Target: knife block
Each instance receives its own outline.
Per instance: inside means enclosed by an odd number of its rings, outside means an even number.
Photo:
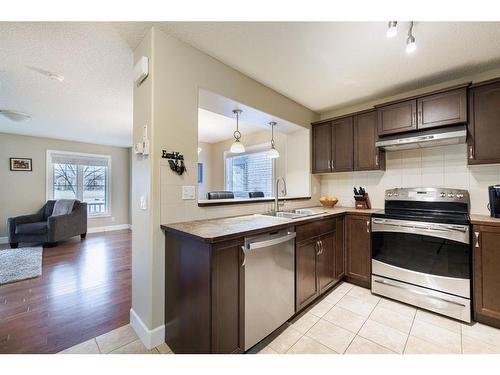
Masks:
[[[354,195],[355,201],[355,208],[358,209],[370,209],[371,207],[371,205],[368,193],[363,194],[365,195]]]

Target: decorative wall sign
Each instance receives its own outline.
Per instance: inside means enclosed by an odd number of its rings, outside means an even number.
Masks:
[[[184,159],[183,155],[178,152],[175,152],[169,153],[165,150],[162,150],[162,158],[167,159],[170,167],[172,171],[176,172],[178,175],[182,175],[183,173],[187,171],[187,170],[184,163]]]
[[[10,158],[10,170],[13,171],[32,171],[32,159],[30,158]]]

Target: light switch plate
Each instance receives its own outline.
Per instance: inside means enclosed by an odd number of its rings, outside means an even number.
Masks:
[[[195,198],[195,186],[182,186],[182,199],[185,200],[194,200]]]

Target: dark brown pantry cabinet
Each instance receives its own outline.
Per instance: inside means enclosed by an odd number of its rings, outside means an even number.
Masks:
[[[346,266],[345,275],[347,280],[358,285],[369,288],[371,279],[371,233],[370,216],[360,215],[346,215]]]
[[[500,80],[496,80],[488,82],[473,85],[469,91],[469,112],[470,110],[468,145],[468,164],[485,164],[500,163],[500,147],[499,143],[500,135]]]
[[[377,139],[377,112],[374,110],[367,112],[357,114],[353,116],[354,142],[354,170],[359,171],[385,169],[385,152],[375,146]]]
[[[473,295],[474,305],[474,319],[479,322],[500,328],[500,230],[500,226],[473,225],[473,279],[474,291]]]
[[[343,277],[344,259],[343,253],[344,249],[343,243],[338,242],[343,239],[343,218],[339,223],[335,217],[328,219],[324,219],[301,225],[296,226],[296,310],[298,311],[309,304]]]
[[[332,128],[330,122],[323,123],[314,125],[312,129],[312,169],[313,173],[324,173],[331,172],[332,146]]]

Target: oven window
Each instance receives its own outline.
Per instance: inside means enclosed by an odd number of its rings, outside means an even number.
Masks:
[[[468,279],[470,278],[471,256],[469,245],[449,240],[433,237],[414,234],[387,232],[372,232],[372,254],[373,258],[381,262],[398,267],[422,273],[440,276]]]

